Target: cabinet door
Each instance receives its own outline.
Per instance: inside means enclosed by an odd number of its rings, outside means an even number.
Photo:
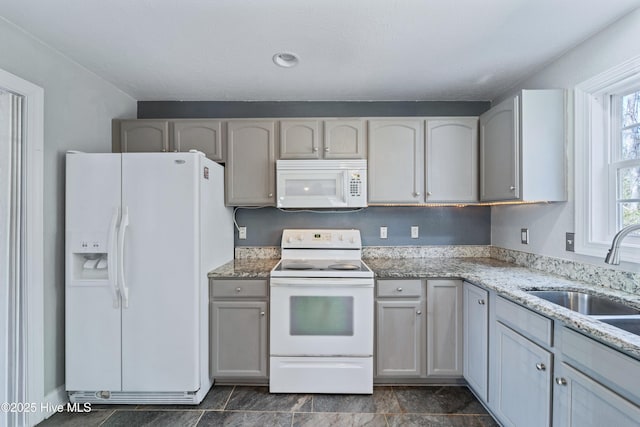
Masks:
[[[211,306],[211,372],[214,378],[225,377],[258,377],[265,378],[267,374],[267,302],[263,301],[212,301]]]
[[[434,376],[457,377],[462,376],[463,349],[462,334],[462,282],[458,280],[443,280],[427,280],[427,376]]]
[[[169,122],[166,120],[125,120],[120,122],[120,147],[122,152],[166,152],[169,148]]]
[[[172,144],[171,151],[186,152],[193,149],[203,152],[210,159],[216,161],[223,161],[222,143],[223,137],[223,122],[219,120],[177,120],[173,121]]]
[[[227,205],[237,206],[246,205],[275,205],[275,121],[228,121],[227,153],[226,176],[225,183],[226,189]]]
[[[423,120],[369,120],[368,193],[370,203],[420,203],[424,201],[423,191],[424,173],[424,147]]]
[[[421,301],[417,300],[387,301],[376,301],[377,333],[376,358],[376,369],[378,377],[421,377],[423,372],[424,344],[425,318]]]
[[[321,140],[320,135],[320,121],[314,120],[282,120],[280,123],[280,152],[279,159],[317,159],[321,158],[320,149]]]
[[[552,358],[550,353],[499,322],[496,323],[495,355],[496,359],[492,365],[492,376],[490,404],[495,414],[503,425],[516,427],[541,427],[550,425],[551,382]]]
[[[519,165],[518,106],[518,96],[504,101],[480,116],[480,166],[481,170],[480,185],[480,200],[485,201],[511,200],[519,198]]]
[[[324,158],[329,159],[366,159],[365,129],[365,120],[328,120],[324,122],[324,145],[323,143]]]
[[[443,118],[441,119],[430,119],[426,121],[426,202],[473,202],[478,200],[478,118]]]
[[[483,401],[487,401],[488,393],[488,303],[488,292],[478,287],[465,282],[463,286],[463,345],[464,351],[463,370],[465,380]]]
[[[553,426],[590,427],[608,426],[623,427],[637,427],[640,420],[640,408],[596,382],[591,378],[570,367],[564,362],[555,367],[555,373],[553,419]]]

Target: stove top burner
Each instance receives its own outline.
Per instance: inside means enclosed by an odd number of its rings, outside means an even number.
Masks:
[[[311,264],[305,263],[288,263],[285,268],[291,270],[309,270],[314,268]]]
[[[332,264],[327,267],[328,269],[337,270],[356,270],[360,269],[360,266],[358,265],[347,263],[341,263],[337,264]]]

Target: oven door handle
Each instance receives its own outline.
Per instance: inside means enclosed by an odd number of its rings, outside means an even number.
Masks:
[[[346,288],[353,287],[364,288],[374,288],[374,281],[370,278],[344,278],[340,279],[330,278],[271,278],[270,283],[270,287],[284,287],[307,288],[318,288],[335,287]]]

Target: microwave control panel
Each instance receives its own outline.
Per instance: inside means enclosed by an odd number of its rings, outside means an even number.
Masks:
[[[358,172],[352,172],[350,175],[349,187],[350,197],[357,197],[361,196],[362,188],[362,183],[361,174]]]

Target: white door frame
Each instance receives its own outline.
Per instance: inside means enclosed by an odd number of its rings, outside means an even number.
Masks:
[[[22,177],[23,181],[25,210],[22,214],[25,228],[25,237],[22,243],[25,250],[23,280],[22,284],[25,297],[24,314],[24,321],[19,332],[25,340],[25,353],[20,355],[26,369],[24,377],[18,376],[22,389],[26,391],[24,403],[37,403],[37,411],[27,413],[25,419],[27,425],[34,425],[43,419],[44,414],[39,407],[44,400],[44,339],[43,266],[43,138],[44,90],[40,87],[0,69],[0,88],[24,96],[24,133],[23,137],[24,151]],[[17,367],[6,366],[7,374]]]

